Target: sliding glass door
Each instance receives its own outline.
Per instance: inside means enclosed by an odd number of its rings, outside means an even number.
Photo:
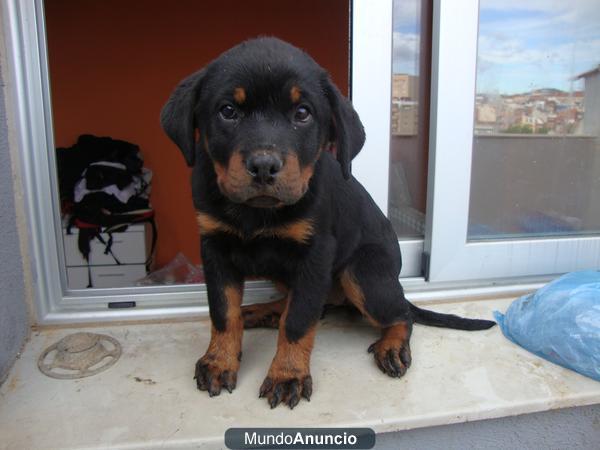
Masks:
[[[419,288],[435,289],[449,282],[463,286],[530,276],[547,276],[579,269],[600,267],[600,58],[600,16],[594,1],[578,0],[568,4],[542,1],[521,2],[486,0],[358,0],[336,3],[322,19],[330,25],[335,17],[337,39],[325,47],[326,36],[314,41],[314,32],[291,37],[320,55],[320,64],[332,64],[335,80],[348,91],[366,128],[367,144],[353,163],[353,171],[394,225],[403,256],[402,277]],[[55,154],[57,136],[68,141],[65,127],[74,123],[68,116],[81,99],[68,66],[90,55],[64,37],[60,6],[70,2],[10,1],[4,5],[14,89],[18,144],[20,148],[38,319],[44,323],[133,317],[163,317],[206,312],[206,289],[201,282],[159,286],[126,286],[102,288],[69,287]],[[249,301],[267,300],[274,291],[267,282],[249,281],[245,295]],[[156,154],[148,153],[147,163],[156,168],[156,195],[165,195],[165,205],[170,204],[166,180]],[[182,247],[172,238],[174,252],[163,246],[161,259],[166,262]],[[115,310],[108,307],[116,302],[136,303],[133,309]],[[298,19],[298,10],[283,8],[270,11]],[[152,99],[156,113],[170,90],[163,86],[163,99]],[[73,45],[80,59],[58,54]],[[157,218],[163,230],[171,215]],[[51,61],[60,69],[53,79]],[[197,66],[181,68],[182,77]],[[46,11],[54,30],[47,31]],[[158,20],[156,14],[147,14],[144,20]],[[156,8],[169,7],[161,2],[151,2]],[[87,66],[86,76],[99,74]],[[151,64],[155,55],[151,52],[145,63]],[[117,76],[106,90],[121,79]],[[146,53],[135,53],[142,60]]]
[[[456,2],[434,1],[434,20],[431,153],[429,224],[426,239],[426,250],[429,256],[428,280],[433,281],[453,281],[556,274],[580,269],[600,267],[600,56],[600,13],[595,2],[584,0],[562,3],[541,1],[523,2],[484,0],[461,0]]]

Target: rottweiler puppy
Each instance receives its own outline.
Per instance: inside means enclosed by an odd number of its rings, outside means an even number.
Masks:
[[[302,50],[275,38],[262,38],[246,41],[224,53],[204,68],[183,80],[176,88],[161,112],[161,123],[166,133],[182,151],[188,165],[192,167],[193,202],[197,214],[212,326],[209,348],[196,364],[195,376],[197,387],[213,396],[235,388],[241,358],[242,330],[259,326],[279,328],[277,350],[259,393],[274,407],[283,402],[292,408],[303,398],[310,400],[313,385],[309,365],[318,321],[327,300],[342,299],[357,308],[371,324],[381,330],[381,338],[369,347],[380,370],[392,377],[402,377],[411,364],[410,339],[413,323],[468,330],[488,329],[495,322],[469,319],[422,310],[408,302],[399,281],[401,258],[397,237],[390,223],[360,183],[351,174],[351,162],[363,146],[366,137],[358,114],[332,82],[326,71]],[[250,277],[271,279],[284,293],[284,299],[265,304],[241,306],[244,280]]]

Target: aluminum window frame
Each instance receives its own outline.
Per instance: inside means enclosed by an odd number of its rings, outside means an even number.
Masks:
[[[425,253],[430,255],[427,279],[432,282],[440,282],[528,276],[546,276],[577,270],[600,267],[600,236],[537,238],[510,239],[468,242],[467,237],[471,180],[471,166],[473,150],[479,16],[479,0],[456,0],[452,2],[435,0],[433,16],[432,80],[428,201],[426,224]]]
[[[351,95],[353,106],[360,116],[367,137],[363,148],[352,163],[352,175],[364,186],[384,214],[388,214],[391,126],[392,47],[393,7],[393,0],[353,0],[351,4]],[[423,239],[399,239],[403,260],[401,278],[420,277],[422,273],[422,257],[424,245]]]

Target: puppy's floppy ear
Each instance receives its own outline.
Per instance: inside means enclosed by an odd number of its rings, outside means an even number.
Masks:
[[[205,70],[201,70],[186,78],[176,87],[161,112],[160,120],[162,127],[171,140],[179,147],[183,154],[188,166],[193,167],[195,160],[195,137],[194,110],[200,91],[202,82],[205,75]]]
[[[330,140],[335,143],[337,161],[341,164],[342,173],[345,179],[349,179],[351,174],[351,162],[355,156],[359,153],[363,146],[365,141],[365,135],[364,128],[357,113],[348,99],[342,95],[338,89],[327,76],[325,82],[325,93],[329,101],[332,112],[332,122],[330,126],[331,130]]]

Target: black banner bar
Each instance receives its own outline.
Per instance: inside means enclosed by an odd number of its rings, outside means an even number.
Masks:
[[[257,449],[370,449],[374,447],[376,439],[374,431],[369,428],[229,428],[225,434],[225,445],[230,449],[234,450]]]

